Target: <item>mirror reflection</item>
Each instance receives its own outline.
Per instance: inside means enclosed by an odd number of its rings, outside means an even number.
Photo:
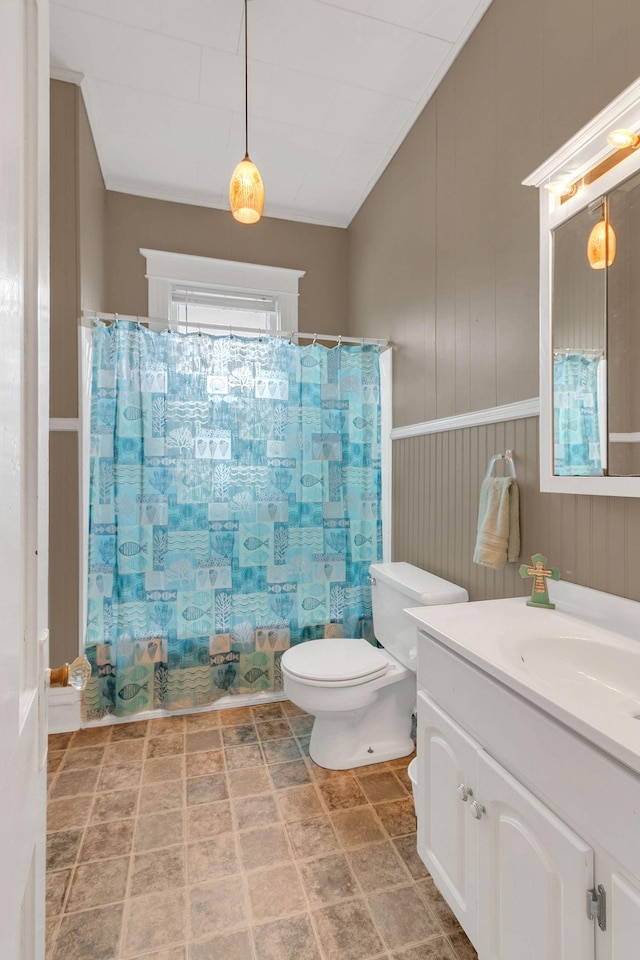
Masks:
[[[553,354],[554,474],[560,476],[640,476],[640,381],[637,375],[640,348],[640,175],[635,175],[561,225],[553,232],[552,339]]]

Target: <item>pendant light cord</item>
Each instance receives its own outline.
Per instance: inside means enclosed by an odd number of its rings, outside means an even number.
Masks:
[[[244,0],[245,54],[245,158],[249,159],[248,148],[248,31],[247,14],[248,0]]]

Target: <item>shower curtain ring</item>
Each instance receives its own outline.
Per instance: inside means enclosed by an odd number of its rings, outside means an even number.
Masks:
[[[317,342],[317,333],[314,333],[312,344],[312,346],[316,346]]]
[[[338,348],[342,347],[342,335],[339,335],[338,340],[337,346]]]

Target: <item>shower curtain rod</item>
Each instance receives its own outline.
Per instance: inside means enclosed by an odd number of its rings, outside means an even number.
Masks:
[[[252,333],[258,336],[293,339],[305,339],[310,340],[315,344],[317,340],[334,342],[343,344],[377,345],[384,348],[392,345],[390,340],[384,339],[363,337],[355,338],[345,336],[327,335],[319,333],[306,333],[290,331],[262,331],[255,328],[230,325],[226,326],[206,327],[202,330],[198,324],[192,324],[193,332],[212,334]],[[87,326],[98,320],[113,322],[117,321],[132,322],[148,325],[153,329],[166,329],[176,330],[176,325],[169,323],[166,319],[127,315],[90,312],[82,311],[81,322]]]

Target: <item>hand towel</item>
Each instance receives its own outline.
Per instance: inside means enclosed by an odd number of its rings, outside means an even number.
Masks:
[[[476,545],[473,558],[475,563],[496,569],[518,559],[520,551],[519,506],[519,493],[517,481],[510,477],[501,478],[485,477],[481,487]]]

